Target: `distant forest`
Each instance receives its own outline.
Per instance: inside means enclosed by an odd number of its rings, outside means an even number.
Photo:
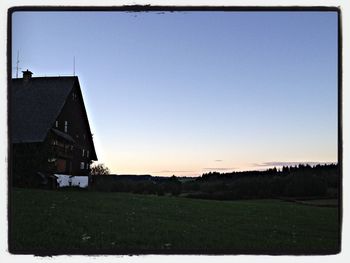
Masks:
[[[285,166],[280,169],[274,168],[261,171],[250,171],[223,173],[215,172],[204,173],[202,176],[195,178],[178,177],[174,176],[170,177],[154,177],[150,175],[134,176],[136,175],[95,175],[92,179],[92,189],[99,191],[131,192],[141,194],[173,195],[194,198],[225,200],[254,199],[265,198],[337,198],[339,194],[339,189],[340,173],[338,164],[321,164],[313,166],[306,164],[300,164],[296,166]]]

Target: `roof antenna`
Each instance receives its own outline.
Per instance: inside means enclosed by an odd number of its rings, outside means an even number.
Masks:
[[[75,76],[75,55],[73,58],[73,76]]]
[[[19,66],[19,61],[20,63],[19,58],[19,51],[18,49],[17,54],[16,69],[16,78],[18,78],[18,70],[20,69]]]

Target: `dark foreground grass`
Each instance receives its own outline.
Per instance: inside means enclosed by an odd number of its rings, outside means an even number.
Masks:
[[[173,197],[79,191],[54,191],[19,189],[13,189],[10,240],[10,250],[14,253],[28,253],[53,254],[65,252],[74,253],[155,253],[189,253],[199,253],[208,254],[212,253],[287,254],[322,254],[337,253],[339,249],[338,208],[308,206],[275,200],[243,201],[225,201],[197,200]]]

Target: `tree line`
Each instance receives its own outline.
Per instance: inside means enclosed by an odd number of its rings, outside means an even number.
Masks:
[[[200,191],[196,193],[191,194],[191,197],[226,200],[260,198],[277,198],[290,197],[297,198],[320,197],[327,197],[334,198],[338,196],[339,172],[339,167],[335,164],[329,164],[312,166],[301,164],[297,166],[285,166],[280,169],[274,168],[263,171],[251,171],[224,173],[212,172],[204,174],[196,180],[200,182]]]
[[[105,175],[104,176],[94,175],[92,183],[94,190],[118,192],[128,192],[142,194],[152,194],[163,195],[168,194],[177,196],[181,195],[185,197],[224,200],[228,200],[266,198],[278,198],[291,197],[296,198],[319,197],[325,197],[334,198],[338,196],[339,182],[339,166],[336,164],[328,164],[311,166],[307,164],[302,164],[295,166],[285,166],[280,169],[274,168],[261,171],[250,171],[223,173],[215,172],[204,173],[200,177],[187,180],[183,180],[175,176],[170,177],[154,177],[149,175],[141,176],[129,176]]]

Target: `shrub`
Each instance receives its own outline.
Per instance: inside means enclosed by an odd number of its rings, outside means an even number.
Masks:
[[[182,183],[182,190],[185,192],[189,192],[198,191],[200,190],[200,186],[198,182],[194,181],[190,181]]]
[[[200,187],[200,191],[207,193],[213,193],[215,192],[227,190],[227,188],[226,184],[220,181],[214,182],[216,181],[211,181],[207,182],[202,182],[199,187]]]
[[[311,174],[298,173],[296,174],[292,174],[288,179],[285,190],[285,196],[296,197],[321,196],[326,195],[327,191],[327,185],[325,181],[321,178]]]
[[[90,175],[94,176],[97,175],[109,175],[110,173],[110,171],[108,167],[107,167],[103,164],[92,165],[90,172]]]

